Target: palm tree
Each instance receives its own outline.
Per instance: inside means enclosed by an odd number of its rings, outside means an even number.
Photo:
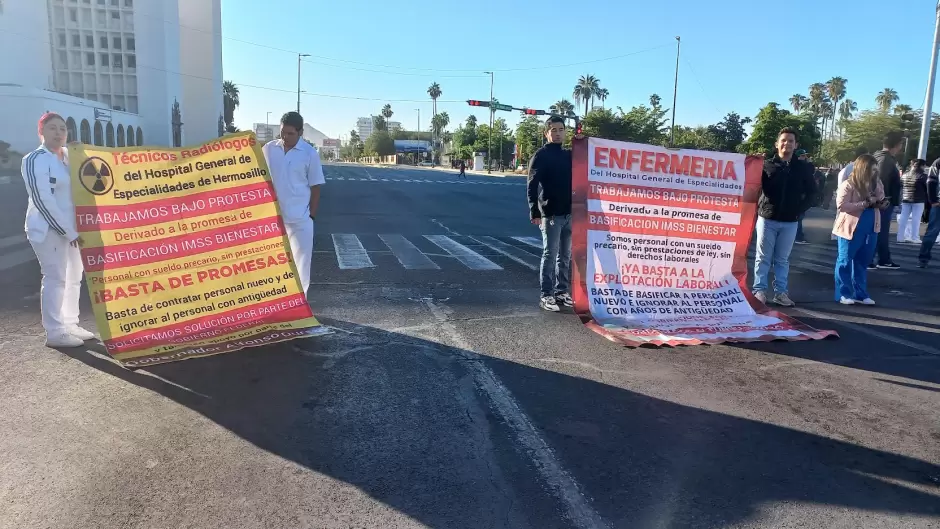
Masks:
[[[853,117],[853,114],[858,111],[857,103],[850,99],[844,99],[839,106],[838,110],[841,121],[840,134],[844,131],[844,124]]]
[[[585,107],[584,113],[587,114],[589,109],[589,103],[592,103],[597,90],[599,90],[599,79],[598,79],[592,75],[586,75],[580,77],[578,82],[575,87],[573,93],[573,97],[578,105],[583,100]]]
[[[651,106],[655,109],[658,109],[661,105],[661,97],[657,94],[653,93],[655,94],[650,95],[649,101]]]
[[[893,111],[896,115],[903,116],[904,114],[913,112],[913,108],[909,105],[905,104],[896,104]]]
[[[834,77],[827,82],[827,91],[829,96],[832,101],[831,120],[832,121],[830,138],[834,137],[835,127],[835,114],[838,108],[838,104],[845,96],[847,79],[840,77]]]
[[[390,104],[385,104],[380,113],[386,120],[386,129],[391,133],[389,122],[390,119],[394,113],[392,109]]]
[[[224,81],[222,87],[223,97],[224,119],[225,122],[228,127],[233,127],[234,115],[234,110],[240,106],[239,93],[239,88],[232,81]]]
[[[436,136],[440,136],[445,128],[449,125],[449,116],[446,111],[441,113],[434,115],[431,120],[432,132],[434,132]]]
[[[563,99],[558,101],[550,106],[550,111],[556,114],[566,117],[574,111],[574,105],[568,99]]]
[[[891,88],[886,88],[878,94],[876,98],[876,103],[882,112],[887,112],[891,108],[893,104],[899,100],[899,96],[895,90]]]
[[[809,110],[814,116],[816,123],[822,114],[822,107],[827,97],[825,90],[827,89],[823,83],[813,83],[809,88],[809,96],[808,98]]]
[[[609,93],[608,89],[604,88],[601,88],[597,91],[596,96],[599,101],[600,101],[602,109],[604,106],[604,101],[609,97]]]
[[[471,115],[466,118],[466,122],[467,128],[471,129],[475,129],[478,123],[477,119],[475,115]]]
[[[808,104],[808,98],[800,94],[794,94],[788,99],[794,111],[798,113],[802,110],[804,110]]]
[[[436,102],[438,98],[442,95],[442,90],[437,82],[433,82],[430,86],[427,91],[428,95],[432,98],[432,116],[437,114]]]

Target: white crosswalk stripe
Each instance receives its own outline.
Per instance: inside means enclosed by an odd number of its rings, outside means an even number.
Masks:
[[[411,269],[423,270],[432,269],[439,269],[441,268],[426,255],[419,250],[416,246],[400,234],[380,234],[379,237],[392,252],[405,269]]]
[[[536,237],[512,237],[513,239],[538,249],[541,250],[542,248],[542,242],[540,238]]]
[[[441,248],[469,268],[473,270],[502,270],[502,267],[476,252],[465,246],[444,235],[425,235],[425,238]]]
[[[355,235],[349,234],[333,234],[332,237],[336,256],[338,264],[341,269],[353,269],[372,268],[374,265],[360,241]]]
[[[516,247],[503,242],[493,237],[486,236],[471,237],[479,242],[504,255],[514,261],[533,270],[539,270],[539,259],[533,255]]]
[[[16,235],[0,238],[0,248],[3,248],[16,245],[28,243],[25,234],[18,234]]]

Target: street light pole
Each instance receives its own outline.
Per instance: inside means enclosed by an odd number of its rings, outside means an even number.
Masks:
[[[270,128],[269,120],[270,114],[273,112],[268,111],[266,114],[266,118],[265,137],[265,141],[270,141],[267,137],[267,135],[271,133]]]
[[[487,172],[491,174],[492,166],[492,145],[495,110],[493,104],[493,96],[494,74],[491,70],[483,73],[490,75],[491,80],[490,101],[490,125],[488,141],[488,150],[487,154],[488,162]]]
[[[679,69],[679,63],[681,40],[680,36],[676,36],[677,44],[677,52],[674,87],[674,96],[672,108],[672,117],[670,146],[675,146],[675,119],[677,96],[677,89]]]
[[[420,139],[420,131],[421,133],[420,126],[420,109],[418,108],[419,109],[415,109],[417,113],[417,137],[419,141]],[[416,161],[417,159],[417,150],[414,155],[415,159]]]
[[[301,58],[311,56],[308,54],[298,54],[298,68],[297,73],[298,71],[297,80],[297,112],[300,113],[300,105],[301,83]]]
[[[920,141],[918,149],[918,158],[922,159],[926,159],[927,149],[932,116],[932,102],[936,76],[938,60],[938,45],[940,45],[940,2],[938,2],[936,9],[936,15],[935,30],[931,58],[931,62],[924,106],[924,113],[921,130]]]

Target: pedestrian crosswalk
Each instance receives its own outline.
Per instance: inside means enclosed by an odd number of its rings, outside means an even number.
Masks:
[[[455,174],[454,179],[431,179],[409,178],[393,178],[330,176],[325,177],[325,181],[348,181],[382,183],[380,182],[393,183],[434,184],[449,185],[468,185],[473,186],[477,185],[500,186],[525,186],[526,182],[523,179],[506,181],[485,181],[465,179],[462,178],[458,179]]]
[[[419,235],[387,234],[347,234],[333,233],[328,240],[333,244],[329,250],[318,246],[318,252],[331,254],[339,270],[355,270],[379,268],[380,257],[391,255],[391,259],[382,259],[382,262],[409,270],[439,270],[456,265],[460,269],[479,271],[498,271],[510,266],[518,266],[528,270],[538,270],[541,251],[541,240],[536,237],[519,237],[476,235],[469,236],[433,234]]]

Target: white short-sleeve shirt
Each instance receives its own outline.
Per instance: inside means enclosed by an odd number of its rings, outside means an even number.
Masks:
[[[285,153],[283,140],[273,140],[264,145],[263,150],[271,175],[278,203],[285,223],[303,222],[310,217],[309,207],[312,186],[324,185],[325,180],[321,162],[317,151],[312,145],[301,139],[293,148]]]

